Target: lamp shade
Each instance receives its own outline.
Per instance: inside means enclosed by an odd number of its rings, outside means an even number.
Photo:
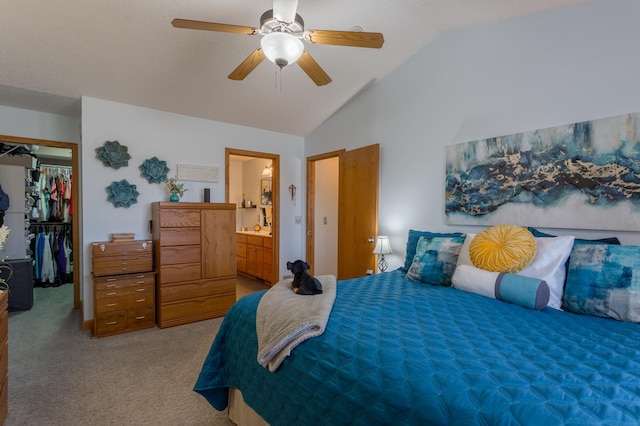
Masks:
[[[373,252],[375,254],[391,254],[392,250],[390,245],[390,241],[388,236],[378,236],[376,240],[376,244],[374,249]]]
[[[303,52],[304,48],[302,41],[291,34],[283,32],[273,32],[264,36],[261,41],[261,47],[266,57],[281,68],[287,65],[295,63],[299,59]]]

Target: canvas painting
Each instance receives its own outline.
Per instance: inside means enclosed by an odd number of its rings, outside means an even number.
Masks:
[[[447,224],[490,225],[504,223],[553,228],[640,231],[640,112],[624,115],[446,146],[446,180],[445,219]]]

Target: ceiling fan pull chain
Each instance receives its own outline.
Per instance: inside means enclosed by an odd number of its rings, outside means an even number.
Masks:
[[[278,89],[277,69],[277,67],[274,67],[274,88]]]

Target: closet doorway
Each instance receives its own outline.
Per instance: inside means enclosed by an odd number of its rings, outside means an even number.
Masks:
[[[11,145],[23,145],[27,146],[44,166],[54,168],[58,166],[70,169],[75,184],[71,184],[71,209],[73,218],[70,223],[72,238],[72,263],[73,267],[72,274],[74,299],[73,304],[73,309],[82,309],[82,304],[80,293],[80,254],[81,250],[80,241],[80,228],[79,193],[78,189],[79,175],[79,164],[78,145],[73,143],[19,137],[4,135],[0,135],[0,143]],[[40,149],[43,152],[39,155]]]
[[[236,224],[239,235],[245,234],[249,237],[261,237],[271,243],[272,247],[264,247],[264,253],[272,252],[268,259],[262,258],[264,266],[260,266],[260,259],[253,259],[248,249],[246,258],[238,257],[239,271],[263,280],[270,285],[277,283],[280,275],[279,268],[279,209],[280,155],[274,154],[230,148],[225,148],[225,202],[237,204],[237,219]],[[252,264],[258,262],[258,269],[252,269]],[[246,169],[250,170],[249,174],[245,173]],[[256,163],[260,170],[251,170],[256,169]]]
[[[306,256],[320,266],[329,267],[337,266],[337,271],[317,270],[312,266],[312,274],[335,274],[339,280],[363,276],[369,271],[375,271],[375,257],[372,252],[377,234],[379,159],[379,145],[375,144],[349,151],[341,150],[318,155],[307,158],[306,229]],[[329,183],[334,190],[326,191],[325,182]],[[335,205],[334,209],[327,210],[323,204]],[[332,215],[336,226],[329,227]],[[326,263],[323,258],[331,258],[332,262]]]

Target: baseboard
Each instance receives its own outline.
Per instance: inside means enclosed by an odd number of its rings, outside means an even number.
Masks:
[[[91,320],[87,320],[83,321],[82,328],[84,330],[91,330],[93,333],[93,329],[94,321],[92,318]]]

